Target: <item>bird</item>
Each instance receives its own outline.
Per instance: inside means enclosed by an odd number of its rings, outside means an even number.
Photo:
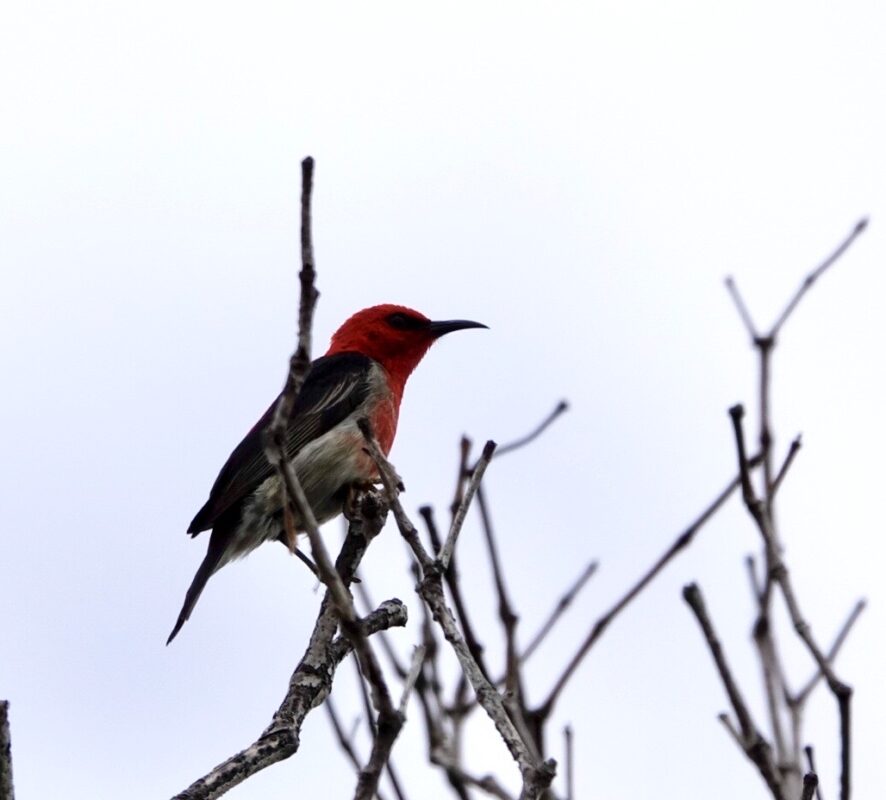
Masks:
[[[340,514],[352,487],[377,480],[377,467],[368,453],[357,420],[367,418],[383,453],[388,454],[394,441],[400,406],[407,379],[436,340],[453,331],[488,326],[467,319],[433,321],[419,312],[402,305],[380,304],[356,312],[333,333],[327,353],[312,362],[295,401],[284,434],[284,454],[296,473],[318,525]],[[188,619],[210,577],[227,563],[244,556],[266,541],[288,541],[284,530],[283,489],[278,473],[265,456],[263,435],[273,418],[279,395],[230,455],[217,476],[207,500],[187,528],[192,537],[211,529],[207,552],[192,581],[167,645],[174,639]],[[296,531],[304,527],[293,514]]]

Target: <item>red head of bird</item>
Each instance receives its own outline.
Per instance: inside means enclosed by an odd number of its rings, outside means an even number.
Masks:
[[[345,352],[361,353],[379,363],[389,375],[392,389],[400,400],[406,380],[424,356],[434,341],[447,333],[468,328],[486,328],[483,324],[467,320],[433,321],[419,312],[404,306],[392,304],[382,304],[359,311],[346,320],[332,336],[327,356]]]

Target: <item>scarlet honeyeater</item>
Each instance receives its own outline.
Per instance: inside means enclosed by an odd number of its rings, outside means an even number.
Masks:
[[[285,454],[293,467],[319,525],[340,513],[351,486],[376,479],[377,469],[368,454],[356,420],[367,417],[383,451],[388,454],[394,440],[400,404],[407,379],[436,339],[450,332],[468,328],[486,328],[480,323],[464,320],[432,321],[418,312],[402,306],[387,304],[367,308],[354,314],[333,334],[328,352],[313,362],[297,397],[285,433]],[[167,644],[174,638],[188,618],[209,578],[229,561],[244,556],[264,542],[274,540],[286,541],[282,509],[283,495],[279,477],[264,455],[263,434],[275,414],[276,400],[226,460],[208,496],[187,530],[193,536],[211,528],[208,551],[192,582]],[[294,518],[296,529],[301,527],[300,519]]]

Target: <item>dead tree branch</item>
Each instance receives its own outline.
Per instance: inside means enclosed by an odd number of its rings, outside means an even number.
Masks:
[[[521,655],[520,659],[521,663],[526,662],[553,629],[560,618],[568,609],[579,593],[597,570],[599,566],[598,561],[590,561],[577,580],[561,597],[551,613],[541,626]]]
[[[520,769],[524,781],[519,800],[534,800],[549,787],[556,771],[556,764],[552,759],[542,762],[534,756],[532,744],[521,736],[511,719],[502,698],[481,670],[471,653],[445,600],[442,577],[445,570],[444,556],[447,549],[446,544],[437,558],[432,558],[421,542],[414,527],[404,513],[396,518],[402,534],[412,550],[421,571],[418,592],[427,605],[454,651],[463,671],[474,690],[478,701],[492,721]],[[361,424],[369,452],[376,463],[392,508],[398,506],[396,473],[381,451],[367,422]],[[482,473],[484,469],[477,469],[453,521],[453,529],[463,520]],[[484,459],[487,463],[493,456],[495,444],[489,441],[484,448]],[[454,540],[455,536],[451,530],[447,541]]]
[[[301,727],[307,714],[324,700],[330,691],[336,668],[354,646],[351,639],[335,635],[339,625],[339,614],[331,589],[327,589],[305,653],[292,675],[287,693],[269,725],[256,741],[212,770],[176,796],[174,800],[210,800],[219,796],[257,772],[294,754],[299,748]],[[349,531],[335,565],[336,572],[345,584],[350,583],[368,545],[384,524],[387,508],[383,498],[376,493],[367,493],[358,504],[358,510],[351,522]],[[406,623],[406,609],[400,601],[390,600],[360,622],[364,637]]]
[[[807,274],[767,333],[759,332],[733,279],[727,278],[726,285],[758,357],[759,448],[763,466],[761,488],[755,488],[745,439],[743,406],[739,404],[730,409],[744,503],[760,534],[763,545],[763,562],[759,577],[753,558],[747,560],[752,592],[757,606],[753,634],[762,670],[763,685],[779,776],[778,789],[784,797],[800,794],[800,777],[803,773],[800,758],[802,712],[806,700],[819,679],[823,677],[837,702],[840,724],[841,760],[841,800],[849,800],[851,785],[851,688],[836,677],[833,661],[845,637],[863,607],[863,602],[858,603],[828,653],[824,653],[813,636],[808,622],[802,614],[784,558],[775,515],[775,498],[800,448],[800,436],[794,438],[779,470],[775,470],[771,404],[772,356],[783,327],[811,287],[847,250],[868,225],[863,218],[826,259]],[[790,693],[771,618],[773,597],[776,592],[782,595],[792,626],[817,665],[817,674],[797,693]],[[803,779],[802,797],[810,797],[817,788],[817,779],[811,773]],[[743,725],[738,739],[747,752],[747,731]],[[790,716],[790,730],[786,731],[782,721],[786,713]],[[721,669],[721,678],[732,698],[732,689]]]
[[[543,421],[533,430],[529,433],[511,442],[509,442],[497,448],[496,455],[499,458],[506,454],[525,446],[531,443],[543,433],[557,418],[569,409],[568,403],[565,399],[559,401],[557,405]]]
[[[14,791],[12,767],[11,738],[9,720],[9,702],[3,699],[0,703],[0,800],[14,800]]]
[[[559,696],[575,671],[590,649],[612,622],[670,562],[675,556],[689,545],[702,527],[728,499],[741,483],[741,477],[736,477],[726,486],[714,500],[688,528],[682,532],[668,549],[613,607],[596,621],[586,638],[573,657],[536,713],[542,719],[549,717]],[[757,463],[757,459],[753,459],[750,463]]]
[[[695,615],[715,663],[739,724],[740,730],[734,733],[748,757],[757,767],[768,786],[775,800],[787,800],[774,762],[771,747],[754,724],[747,706],[729,667],[720,642],[711,623],[700,589],[696,584],[688,584],[683,591],[683,597]]]

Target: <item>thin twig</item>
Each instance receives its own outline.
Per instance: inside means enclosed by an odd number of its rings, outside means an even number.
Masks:
[[[459,461],[456,484],[452,501],[450,504],[450,513],[454,516],[461,505],[463,501],[465,482],[469,477],[470,473],[470,469],[468,464],[472,443],[468,437],[463,435],[460,440],[459,447]]]
[[[804,774],[803,781],[803,788],[801,796],[801,800],[812,800],[814,794],[818,786],[818,778],[816,774],[812,772]]]
[[[498,602],[498,613],[505,635],[505,680],[506,692],[517,700],[518,712],[522,717],[523,699],[523,689],[520,678],[520,662],[516,640],[516,632],[518,617],[512,605],[506,585],[502,566],[483,487],[477,489],[477,501],[481,516],[483,530],[492,569]]]
[[[414,649],[412,661],[410,669],[404,681],[400,703],[398,708],[401,715],[405,716],[408,700],[411,693],[420,673],[424,660],[426,649],[422,644]]]
[[[863,599],[858,601],[841,627],[826,656],[828,663],[833,664],[852,627],[866,607],[866,601]],[[803,703],[819,681],[824,676],[820,668],[809,680],[805,686],[795,695],[794,702]]]
[[[268,430],[268,439],[278,439],[283,436],[291,415],[298,393],[311,364],[311,346],[313,315],[319,294],[315,286],[316,274],[314,263],[311,224],[311,213],[314,161],[310,156],[302,160],[301,225],[301,251],[302,267],[299,274],[300,290],[297,346],[290,360],[287,379]]]
[[[748,574],[751,591],[754,598],[758,605],[763,594],[763,590],[757,575],[755,558],[751,555],[745,557],[745,563]]]
[[[482,478],[496,448],[496,442],[489,440],[484,446],[482,455],[473,469],[472,474],[463,498],[454,516],[446,541],[437,557],[442,571],[446,570],[453,552],[458,535],[461,530],[468,510]]]
[[[736,477],[726,486],[714,500],[688,528],[682,532],[668,549],[646,572],[613,607],[596,621],[586,638],[555,684],[547,698],[541,705],[536,713],[542,720],[549,717],[557,700],[570,678],[595,642],[599,639],[611,623],[642,591],[664,568],[677,554],[688,546],[702,527],[728,499],[741,483],[741,477]],[[757,464],[757,459],[752,459],[749,463],[753,465]]]
[[[541,626],[520,657],[521,662],[526,662],[554,627],[556,623],[569,607],[578,594],[598,569],[598,561],[590,561],[577,580],[564,594],[559,600],[550,615]]]
[[[803,748],[807,759],[808,771],[812,773],[818,773],[815,767],[814,752],[812,746],[808,745]],[[815,789],[816,800],[823,800],[820,783],[820,781]]]
[[[851,791],[851,710],[852,688],[837,678],[828,659],[814,640],[809,624],[805,620],[800,611],[787,570],[782,562],[775,576],[785,600],[793,626],[799,637],[804,642],[819,668],[837,702],[840,720],[841,742],[841,800],[849,800]]]
[[[504,455],[527,445],[533,441],[539,436],[561,415],[570,408],[568,403],[565,399],[559,401],[557,405],[541,423],[531,432],[513,441],[499,447],[496,452],[496,457],[499,458]]]
[[[787,742],[784,735],[781,706],[780,702],[785,693],[784,671],[772,631],[768,604],[768,599],[771,593],[767,588],[771,581],[769,574],[763,579],[763,586],[757,578],[754,558],[749,555],[746,559],[752,593],[757,609],[757,615],[753,628],[753,639],[758,655],[760,663],[767,710],[769,716],[776,762],[780,765],[785,764],[790,757],[795,761],[793,754],[789,756]],[[793,743],[795,750],[798,742],[798,736],[794,736]],[[795,715],[791,720],[796,723],[797,719]]]
[[[375,438],[369,420],[365,418],[359,418],[356,422],[364,437],[368,452],[379,468],[379,473],[392,512],[401,534],[407,542],[415,555],[420,558],[419,564],[424,569],[433,568],[434,560],[428,553],[421,543],[418,531],[406,514],[399,500],[399,478],[393,467],[381,451]]]
[[[366,766],[360,773],[354,800],[371,800],[376,793],[381,771],[389,763],[393,746],[405,722],[405,712],[409,696],[417,678],[423,662],[425,652],[423,647],[417,647],[414,653],[411,667],[404,684],[401,700],[397,709],[380,709],[371,755]]]
[[[574,785],[574,761],[573,732],[570,725],[564,727],[565,752],[566,770],[566,800],[575,800]]]
[[[700,589],[696,584],[688,584],[683,591],[683,597],[695,615],[715,663],[722,682],[739,723],[741,743],[745,752],[757,767],[768,786],[775,800],[786,800],[775,764],[773,760],[771,748],[755,726],[737,684],[727,663],[721,645],[708,615]]]
[[[377,726],[370,691],[367,684],[368,682],[362,671],[359,659],[354,659],[352,662],[357,683],[363,706],[363,715],[371,737],[373,740],[377,735]]]
[[[323,704],[340,746],[358,772],[361,768],[361,762],[357,754],[352,741],[352,737],[345,732],[336,712],[331,695],[330,695]],[[385,800],[381,792],[376,793],[377,800]]]
[[[0,800],[14,800],[14,790],[12,766],[11,739],[9,720],[9,702],[5,700],[0,700]]]
[[[457,617],[472,655],[480,667],[485,677],[490,678],[486,665],[484,655],[484,647],[474,629],[468,606],[463,597],[458,568],[458,559],[454,551],[444,575],[455,608]],[[418,510],[426,525],[430,539],[435,552],[439,551],[442,547],[431,507],[422,505]]]
[[[735,726],[732,720],[726,712],[721,712],[717,717],[727,731],[739,747],[744,751],[744,743],[741,735]]]
[[[773,499],[785,476],[792,463],[802,446],[801,437],[799,433],[792,441],[787,455],[773,482],[770,493],[770,501]]]
[[[728,276],[725,280],[725,284],[744,324],[752,340],[757,339],[758,335],[754,322],[732,276]]]
[[[850,800],[850,718],[851,688],[837,679],[832,667],[834,656],[857,615],[854,611],[828,656],[821,651],[801,613],[782,554],[775,514],[775,498],[801,446],[800,437],[794,439],[780,468],[775,469],[771,403],[773,355],[781,330],[809,289],[846,251],[867,226],[864,218],[833,252],[805,277],[767,333],[759,333],[733,279],[727,278],[726,286],[750,335],[758,357],[759,447],[763,467],[761,492],[754,491],[746,449],[742,405],[736,405],[730,411],[734,433],[744,502],[763,540],[764,552],[759,578],[752,559],[748,559],[748,571],[757,610],[753,634],[763,672],[763,680],[776,754],[785,793],[791,796],[799,795],[801,725],[804,703],[819,679],[824,677],[838,702],[841,745],[841,800]],[[815,661],[819,670],[799,693],[791,696],[770,620],[774,591],[781,591],[794,629]],[[791,741],[787,742],[781,725],[785,708],[790,713]],[[803,798],[813,796],[808,784],[803,787]]]
[[[868,222],[867,218],[862,218],[855,226],[852,231],[836,249],[817,267],[808,274],[781,314],[771,330],[770,337],[775,338],[784,324],[806,292],[810,289],[818,278],[843,255],[861,233],[866,229]]]
[[[453,777],[458,783],[475,787],[500,800],[514,800],[512,796],[500,785],[492,774],[480,778],[469,774],[452,759],[441,753],[434,753],[431,757],[431,762],[444,769],[452,781]]]
[[[777,543],[769,499],[758,499],[751,488],[749,478],[743,477],[745,504],[756,524],[763,540],[767,559],[769,582],[777,585],[785,601],[794,630],[805,645],[819,668],[837,702],[840,722],[841,744],[841,800],[849,800],[851,793],[851,708],[852,688],[837,678],[828,659],[819,646],[812,635],[810,626],[801,613],[788,570],[783,560]],[[743,410],[740,405],[730,409],[735,435],[740,467],[745,474],[744,437],[742,421]],[[767,487],[770,493],[772,484],[767,480]]]

